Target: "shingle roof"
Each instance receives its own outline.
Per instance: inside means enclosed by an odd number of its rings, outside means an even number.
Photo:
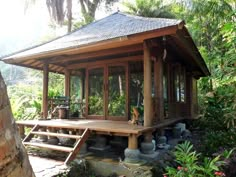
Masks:
[[[103,41],[121,37],[131,35],[163,28],[178,25],[183,21],[174,19],[154,18],[148,18],[130,15],[121,12],[117,12],[113,14],[100,20],[96,21],[66,35],[53,40],[46,43],[32,48],[15,54],[8,57],[3,58],[3,60],[10,58],[20,57],[32,55],[46,52],[58,50],[77,47]]]

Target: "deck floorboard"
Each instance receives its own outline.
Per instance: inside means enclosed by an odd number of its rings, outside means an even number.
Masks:
[[[73,119],[61,119],[35,120],[31,120],[17,121],[17,124],[25,126],[32,127],[37,124],[40,126],[50,127],[57,128],[73,129],[75,130],[84,129],[84,130],[88,128],[90,131],[94,131],[95,133],[99,133],[121,134],[124,136],[129,136],[129,134],[140,134],[160,128],[164,127],[169,125],[180,121],[184,119],[185,118],[179,118],[175,119],[167,119],[161,122],[156,125],[150,127],[146,127],[139,125],[133,125],[131,124],[126,121],[119,121],[103,120]]]

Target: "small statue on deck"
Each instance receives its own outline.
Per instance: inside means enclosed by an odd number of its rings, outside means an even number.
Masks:
[[[138,109],[134,107],[133,109],[133,113],[131,121],[130,119],[129,122],[130,124],[137,125],[139,124],[139,114],[140,116]]]

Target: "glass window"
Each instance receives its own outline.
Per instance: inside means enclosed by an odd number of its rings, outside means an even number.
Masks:
[[[102,68],[98,68],[94,69],[90,69],[89,72],[89,87],[88,106],[88,111],[89,115],[104,115],[104,94],[104,89],[103,91],[104,83],[104,69]]]
[[[108,76],[109,82],[108,80],[109,85],[108,94],[108,115],[111,116],[125,116],[126,114],[126,70],[125,66],[112,66],[108,68],[109,78]]]
[[[175,68],[175,94],[176,102],[185,102],[185,68],[179,65]]]

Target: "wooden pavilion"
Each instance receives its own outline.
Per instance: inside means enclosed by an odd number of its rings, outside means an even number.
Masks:
[[[43,71],[43,96],[42,111],[44,120],[26,121],[19,121],[18,124],[23,132],[23,126],[30,126],[34,127],[30,135],[25,138],[25,145],[32,138],[33,134],[53,136],[59,136],[79,139],[77,145],[71,149],[47,145],[53,148],[71,153],[66,162],[72,159],[79,150],[91,132],[98,134],[117,136],[128,136],[128,151],[124,153],[127,158],[138,158],[138,143],[137,139],[140,135],[144,135],[144,143],[151,144],[153,132],[168,125],[184,119],[191,119],[197,116],[197,81],[200,77],[209,76],[209,71],[203,59],[193,41],[183,21],[172,19],[139,17],[117,12],[103,19],[96,21],[68,34],[38,46],[27,49],[1,59],[6,63],[37,69]],[[78,85],[73,87],[79,99],[84,108],[80,110],[80,116],[76,119],[69,119],[60,120],[52,119],[48,120],[49,105],[48,90],[49,72],[61,73],[65,75],[65,87],[64,92],[66,97],[72,97],[71,78],[78,77],[80,81]],[[138,107],[140,120],[140,125],[131,125],[128,121],[132,119],[133,107]],[[58,135],[57,129],[66,129],[75,131],[78,135],[68,135],[64,134]],[[43,127],[50,129],[50,132],[38,132],[37,130]],[[46,145],[37,145],[44,147]]]

